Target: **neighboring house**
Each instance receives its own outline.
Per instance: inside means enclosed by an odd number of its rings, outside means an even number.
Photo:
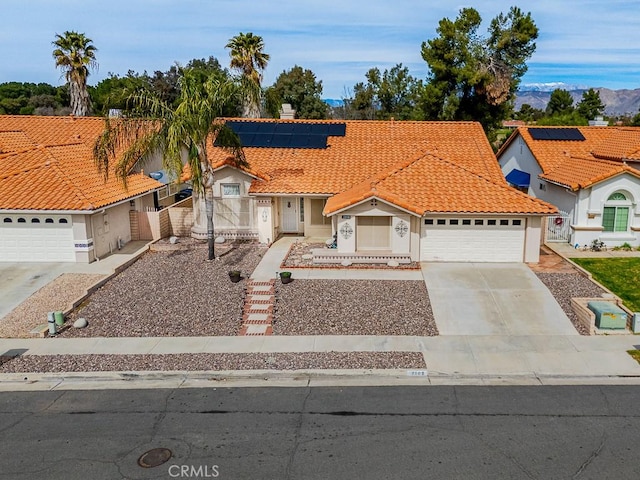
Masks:
[[[90,262],[117,249],[132,239],[131,212],[156,209],[158,199],[153,193],[164,187],[162,183],[140,173],[134,173],[129,176],[127,190],[111,171],[106,183],[94,164],[92,152],[94,141],[104,128],[104,119],[83,117],[0,116],[0,261],[45,261]]]
[[[507,184],[480,124],[466,122],[340,121],[224,119],[240,136],[250,168],[238,169],[231,166],[227,151],[211,145],[209,156],[216,172],[214,212],[216,236],[256,238],[267,245],[283,234],[295,234],[328,239],[337,234],[337,248],[317,251],[314,260],[324,262],[396,260],[400,262],[419,261],[538,262],[542,217],[558,212],[553,206],[513,189]]]
[[[536,198],[544,200],[554,205],[563,213],[551,221],[547,228],[547,238],[587,246],[596,238],[612,247],[626,243],[640,246],[640,128],[591,126],[585,127],[519,127],[498,152],[498,160],[507,181],[515,187]]]

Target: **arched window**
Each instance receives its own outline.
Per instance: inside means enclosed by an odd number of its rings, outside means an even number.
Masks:
[[[6,216],[3,220],[4,223],[11,223],[14,221],[11,218],[7,217]]]
[[[45,220],[45,224],[46,223],[50,224],[55,222],[54,221],[52,218],[46,218]]]
[[[67,219],[63,218],[61,218],[60,220],[59,218],[59,223],[64,224],[68,223]]]
[[[615,192],[608,197],[603,210],[603,222],[604,232],[624,232],[628,231],[629,221],[629,215],[631,203],[625,194],[621,192]]]
[[[40,223],[40,219],[39,218],[35,218],[35,217],[31,219],[31,223]]]
[[[22,218],[18,218],[17,222],[20,223],[26,223],[26,219],[21,217]]]

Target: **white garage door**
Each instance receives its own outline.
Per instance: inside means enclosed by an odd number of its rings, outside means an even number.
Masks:
[[[8,215],[0,214],[0,261],[11,262],[52,262],[59,261],[74,262],[75,258],[71,216],[58,215]]]
[[[422,218],[421,245],[421,261],[478,262],[523,262],[525,235],[525,218]]]

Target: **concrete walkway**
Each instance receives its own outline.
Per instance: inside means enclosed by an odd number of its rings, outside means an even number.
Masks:
[[[303,237],[283,237],[272,245],[252,274],[251,279],[258,281],[263,281],[275,278],[277,272],[287,270],[292,272],[292,278],[309,279],[374,280],[411,280],[418,281],[423,280],[420,270],[400,269],[401,270],[383,269],[357,268],[285,268],[280,267],[292,244],[299,241],[308,240]]]
[[[365,371],[357,370],[286,372],[265,371],[253,372],[215,372],[216,377],[227,379],[249,379],[247,385],[265,385],[265,379],[290,379],[282,385],[312,385],[311,377],[326,385],[418,383],[445,384],[509,384],[640,383],[640,365],[625,352],[640,347],[640,338],[633,335],[580,336],[573,330],[546,326],[540,330],[532,325],[541,314],[552,318],[560,316],[550,300],[538,291],[533,304],[519,303],[518,298],[531,294],[532,273],[523,265],[514,267],[438,264],[422,264],[422,271],[378,269],[292,269],[296,278],[346,278],[416,280],[424,279],[428,284],[437,322],[442,334],[436,337],[380,336],[301,336],[84,338],[0,339],[0,354],[49,355],[82,354],[151,354],[198,353],[404,351],[422,353],[427,367],[426,371]],[[139,388],[161,386],[211,386],[211,372],[136,372],[135,375],[101,372],[76,374],[0,374],[0,389],[77,388]],[[283,238],[271,247],[251,276],[254,281],[273,280],[294,238]],[[458,268],[468,269],[467,283],[447,284],[444,277]],[[489,313],[479,314],[478,304],[484,296],[490,297]],[[512,297],[510,307],[504,308],[505,297]],[[464,325],[455,323],[457,317],[466,318]],[[478,295],[471,295],[469,287],[475,285]],[[136,383],[132,377],[154,381]],[[471,328],[476,321],[485,326]],[[122,255],[123,263],[132,256]],[[445,301],[455,306],[442,307]],[[72,383],[80,377],[84,383]],[[93,378],[97,383],[84,382]]]

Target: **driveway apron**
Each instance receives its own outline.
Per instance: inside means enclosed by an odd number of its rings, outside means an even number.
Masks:
[[[471,263],[421,263],[422,273],[425,280],[437,326],[441,335],[579,335],[572,324],[547,288],[525,264]]]

